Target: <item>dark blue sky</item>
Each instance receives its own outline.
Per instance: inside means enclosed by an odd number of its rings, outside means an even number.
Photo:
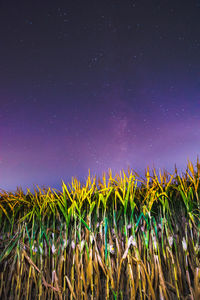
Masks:
[[[0,2],[0,181],[0,189],[15,190],[17,186],[31,187],[35,184],[60,188],[61,178],[66,182],[71,181],[71,176],[77,176],[81,181],[87,177],[89,167],[92,174],[100,175],[111,167],[114,173],[129,166],[143,176],[147,166],[166,169],[172,172],[176,163],[178,170],[185,171],[188,157],[194,164],[200,149],[200,1],[157,1],[153,0],[123,1],[116,0],[86,1],[18,1],[7,1]]]

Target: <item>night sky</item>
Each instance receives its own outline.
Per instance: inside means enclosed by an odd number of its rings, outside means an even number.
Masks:
[[[173,172],[175,163],[179,171],[185,171],[188,157],[195,165],[200,149],[200,1],[170,1],[142,0],[134,1],[118,0],[78,1],[74,0],[58,1],[0,1],[0,189],[15,191],[17,186],[25,190],[36,185],[60,189],[62,178],[67,184],[74,175],[84,182],[87,177],[89,167],[92,175],[100,175],[110,167],[114,173],[122,169],[127,170],[128,166],[144,177],[146,165]]]

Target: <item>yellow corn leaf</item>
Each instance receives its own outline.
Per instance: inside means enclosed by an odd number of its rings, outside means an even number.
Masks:
[[[118,197],[122,203],[124,207],[124,202],[125,202],[122,198],[118,191],[115,191],[115,195],[118,196]]]
[[[93,269],[92,254],[92,248],[90,248],[89,263],[88,261],[87,272],[87,286],[90,284],[92,276],[93,276]]]
[[[77,299],[72,286],[70,281],[67,275],[65,275],[65,277],[67,281],[70,291],[75,299],[76,300]]]

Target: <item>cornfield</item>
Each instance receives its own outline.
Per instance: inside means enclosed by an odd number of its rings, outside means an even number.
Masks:
[[[19,187],[15,193],[11,193],[1,190],[0,197],[0,299],[141,299],[191,299],[196,300],[200,299],[200,189],[199,185],[200,175],[200,165],[197,157],[196,172],[189,159],[186,174],[178,175],[176,166],[173,175],[164,170],[157,175],[154,168],[151,175],[148,166],[143,180],[135,171],[128,169],[127,175],[123,170],[113,177],[111,169],[106,176],[104,172],[101,178],[93,177],[89,174],[85,184],[81,184],[76,178],[72,178],[71,184],[66,184],[62,180],[62,191],[49,188],[34,188],[34,194],[28,188],[26,194]]]

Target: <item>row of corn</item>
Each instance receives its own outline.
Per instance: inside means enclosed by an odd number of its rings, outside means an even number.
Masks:
[[[148,166],[143,180],[138,174],[132,170],[128,169],[128,175],[123,171],[113,177],[111,170],[100,178],[88,176],[85,184],[81,184],[76,178],[72,178],[72,183],[67,185],[62,181],[62,192],[55,189],[38,188],[32,194],[28,188],[26,195],[19,187],[15,193],[9,193],[3,190],[0,194],[0,299],[135,299],[191,299],[196,300],[200,299],[200,188],[199,184],[200,176],[200,165],[197,157],[196,172],[189,159],[186,174],[178,175],[176,167],[174,174],[159,171],[159,176],[154,170],[151,176]]]

